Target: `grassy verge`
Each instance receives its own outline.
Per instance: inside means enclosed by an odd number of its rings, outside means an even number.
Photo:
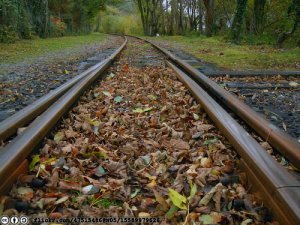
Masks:
[[[217,64],[220,69],[227,70],[300,70],[300,48],[281,49],[277,49],[272,46],[267,44],[257,45],[234,45],[224,41],[219,37],[206,38],[196,37],[170,36],[172,37],[165,36],[161,37],[149,38],[158,41],[165,41],[171,44],[171,46],[179,45],[184,48],[181,49],[201,59],[206,62]]]
[[[32,59],[37,57],[46,55],[46,54],[75,48],[80,46],[96,44],[105,40],[108,36],[105,34],[95,33],[90,34],[92,35],[78,36],[71,36],[58,38],[54,38],[40,39],[19,41],[13,44],[6,44],[0,43],[0,62],[9,63],[13,62],[17,62],[28,59]]]

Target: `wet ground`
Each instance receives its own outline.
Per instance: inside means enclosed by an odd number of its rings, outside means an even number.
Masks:
[[[15,113],[61,85],[65,82],[71,79],[111,54],[117,47],[121,45],[124,39],[120,37],[110,36],[108,39],[98,45],[83,46],[65,51],[61,52],[49,53],[48,55],[34,59],[29,59],[19,63],[0,63],[0,122],[7,118]]]
[[[222,87],[226,86],[228,90],[245,103],[266,118],[296,139],[300,141],[300,79],[292,76],[290,77],[281,77],[279,76],[263,78],[259,77],[231,78],[228,76],[220,77],[211,77],[211,79],[219,83]],[[155,42],[157,43],[188,63],[195,68],[196,68],[203,73],[221,70],[221,69],[218,65],[205,63],[199,59],[184,51],[183,47],[179,45],[171,45],[165,42]],[[288,88],[280,88],[280,86],[286,86]],[[244,87],[249,84],[252,87]]]

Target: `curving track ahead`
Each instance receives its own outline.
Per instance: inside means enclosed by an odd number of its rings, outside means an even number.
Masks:
[[[166,63],[174,72],[180,81],[185,84],[189,90],[205,110],[210,117],[226,137],[239,154],[241,158],[240,162],[240,166],[247,174],[247,181],[251,184],[252,191],[260,191],[265,204],[273,215],[273,219],[281,224],[300,224],[300,184],[298,180],[280,165],[209,95],[213,95],[224,103],[263,137],[268,140],[271,145],[287,158],[296,166],[300,169],[300,151],[299,144],[293,139],[255,113],[248,107],[202,74],[161,47],[154,45],[171,59]],[[0,152],[0,178],[3,182],[0,188],[0,195],[6,195],[18,177],[28,169],[28,164],[27,159],[38,150],[44,137],[48,135],[56,126],[63,115],[67,113],[84,91],[91,86],[96,79],[106,70],[119,53],[125,47],[126,41],[126,37],[124,44],[110,57],[84,73],[74,80],[54,91],[51,96],[42,99],[21,111],[13,117],[0,124],[0,130],[1,138],[5,140],[14,133],[16,129],[23,126],[32,120],[41,113],[26,129],[27,130],[19,135],[3,148]],[[174,64],[178,64],[181,68],[177,68]],[[49,107],[45,112],[42,111]]]

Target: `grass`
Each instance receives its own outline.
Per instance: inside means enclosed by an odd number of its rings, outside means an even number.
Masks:
[[[107,209],[111,206],[116,206],[123,207],[123,202],[115,200],[109,200],[106,198],[104,198],[104,199],[96,201],[95,204],[96,205],[100,205],[104,207],[106,209]]]
[[[271,45],[264,43],[261,45],[236,45],[226,42],[220,37],[205,38],[197,37],[169,36],[163,36],[159,37],[151,38],[152,40],[161,41],[166,41],[171,44],[182,46],[184,50],[206,62],[215,64],[219,69],[228,70],[300,70],[300,48],[278,49]]]
[[[96,33],[92,33],[91,35],[79,36],[72,36],[56,38],[39,39],[31,40],[27,40],[19,41],[13,44],[6,44],[0,43],[0,62],[5,63],[19,62],[24,60],[29,59],[33,60],[34,58],[46,55],[46,54],[75,48],[81,46],[96,44],[103,41],[108,37],[106,34]]]

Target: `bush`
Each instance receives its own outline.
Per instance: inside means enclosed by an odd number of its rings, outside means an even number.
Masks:
[[[54,37],[58,37],[65,36],[67,28],[67,26],[64,22],[60,22],[58,23],[51,23],[51,32],[52,32],[51,36]]]
[[[0,42],[5,43],[13,43],[19,39],[18,35],[15,32],[12,27],[13,26],[10,26],[0,25]]]

